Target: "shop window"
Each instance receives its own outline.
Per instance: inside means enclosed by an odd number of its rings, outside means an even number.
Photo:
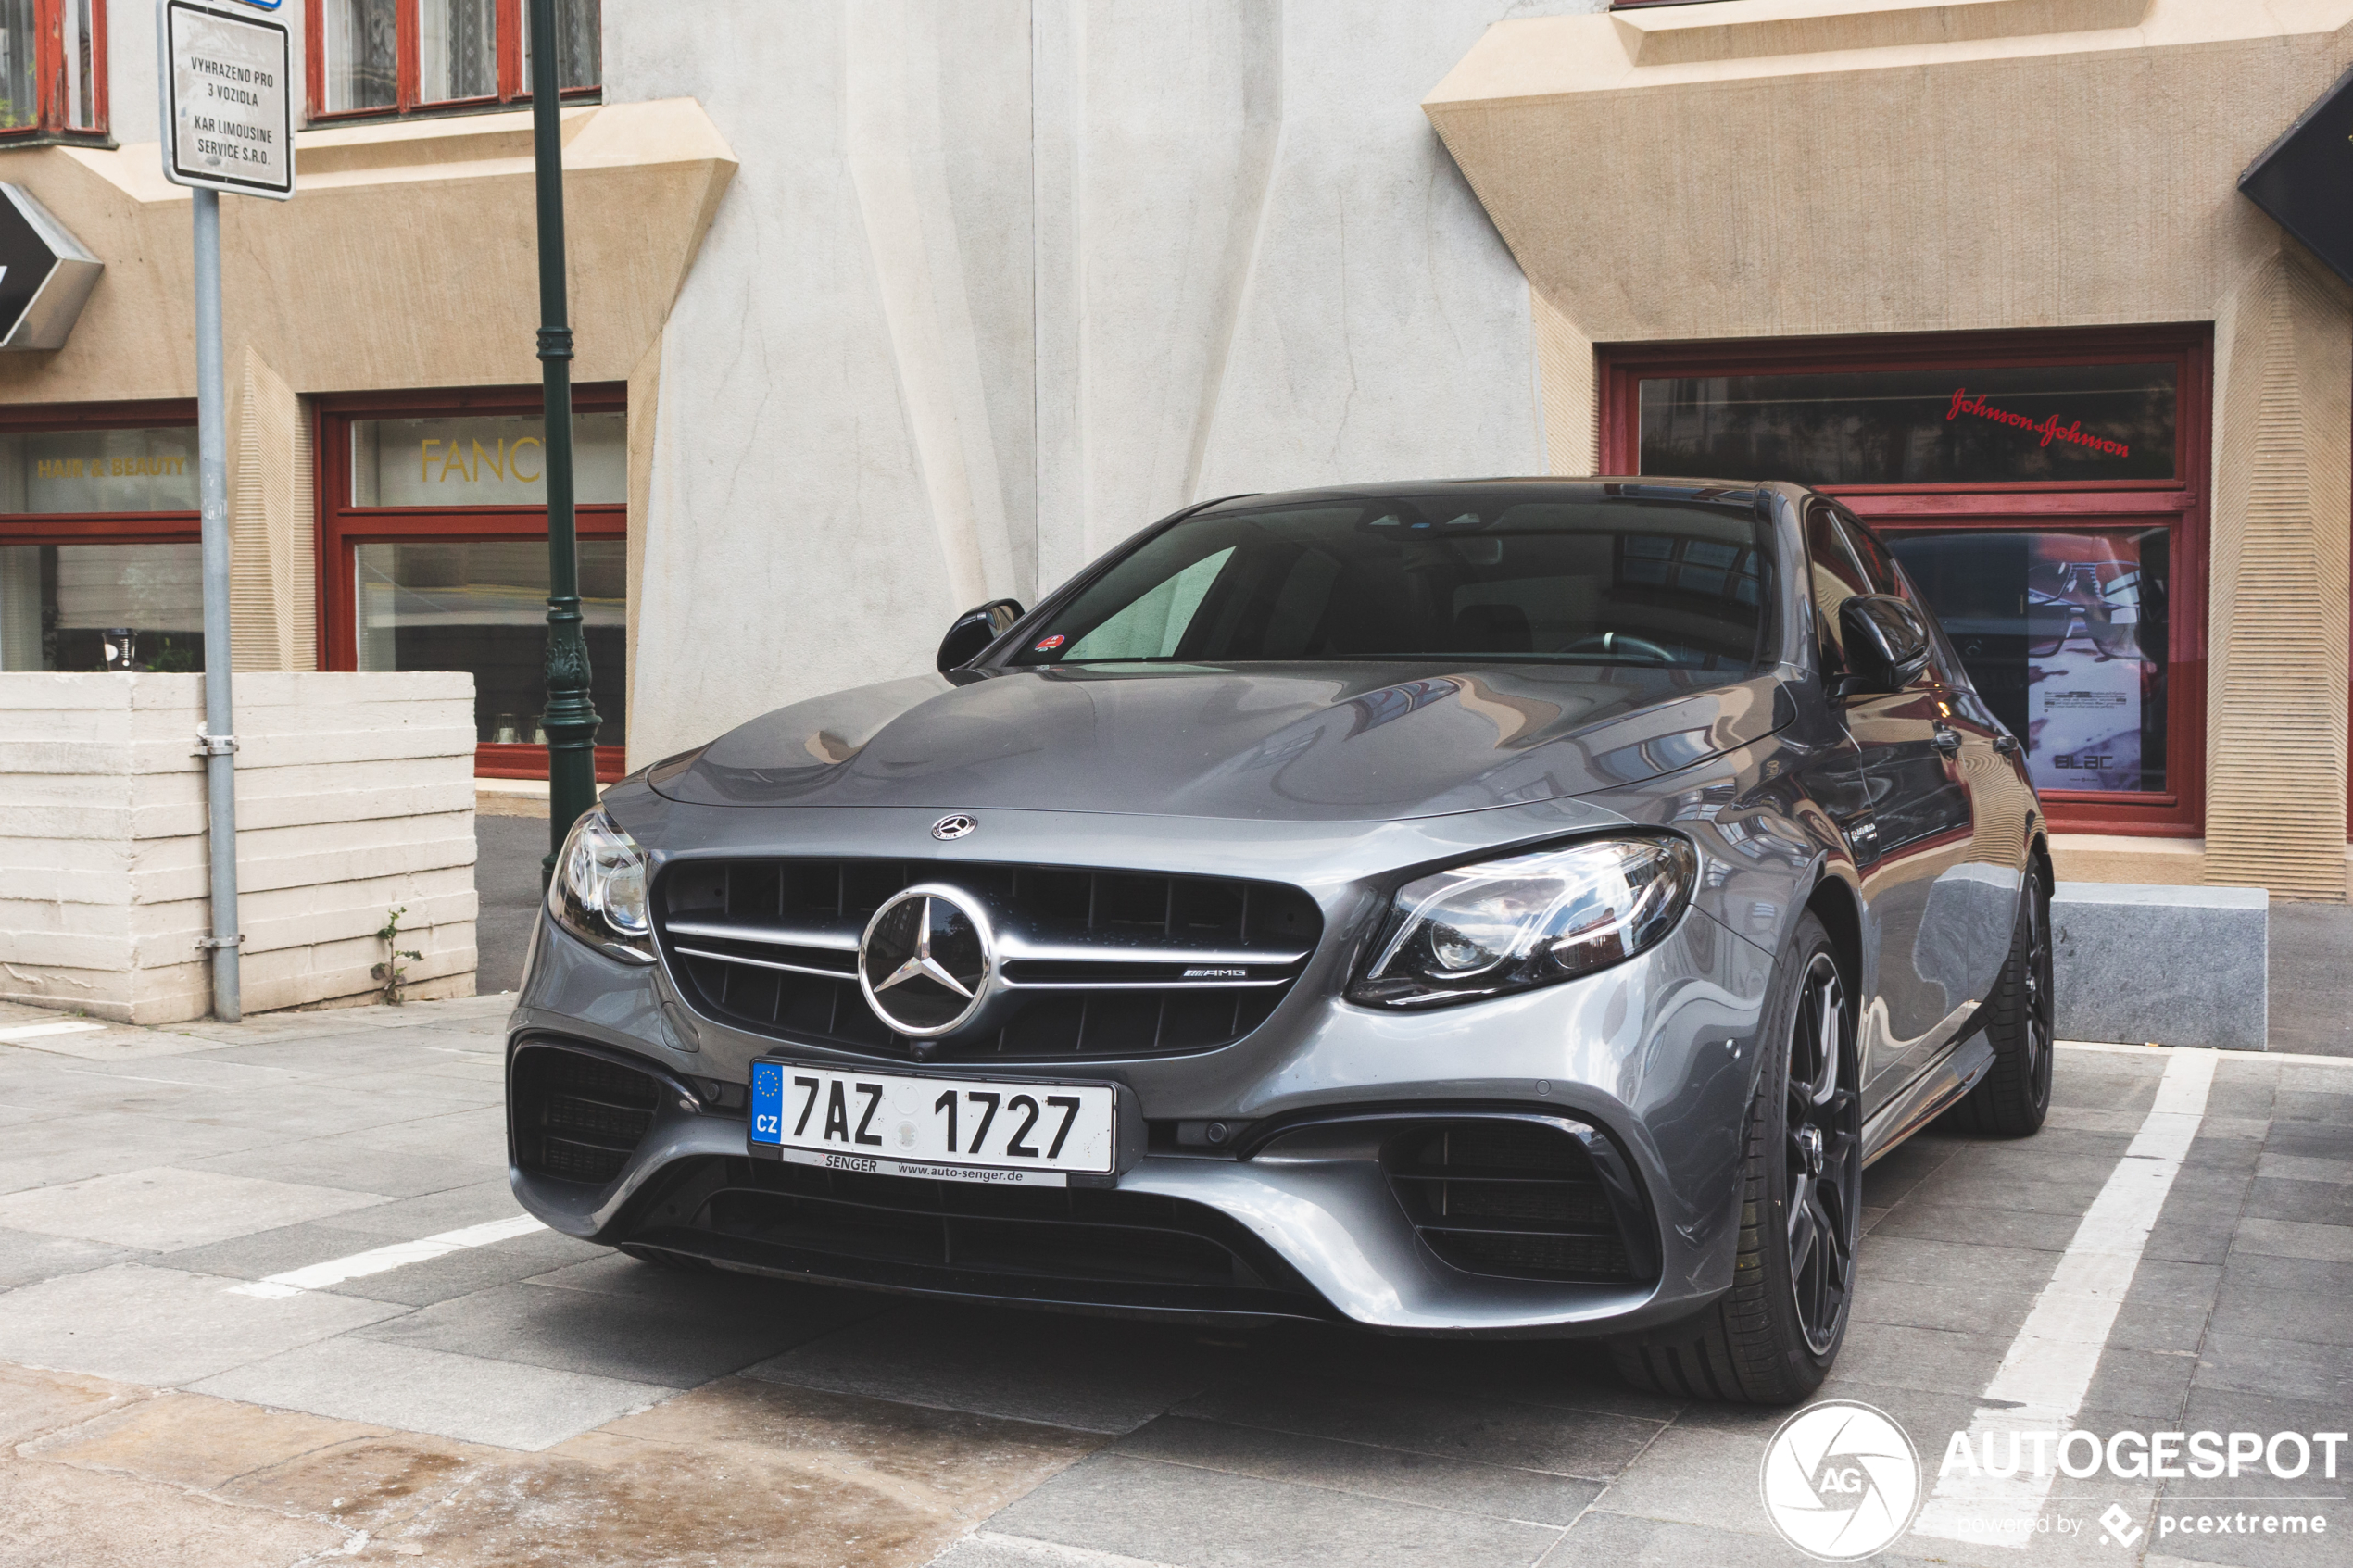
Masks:
[[[2142,364],[1995,367],[1645,378],[1640,384],[1642,471],[1659,474],[1764,473],[1811,485],[2057,483],[2174,480],[2178,368],[2170,362]]]
[[[0,0],[0,137],[80,132],[101,135],[107,131],[106,7],[103,0]]]
[[[475,677],[477,771],[495,776],[542,777],[546,775],[544,654],[548,585],[544,427],[535,393],[466,395],[456,407],[329,407],[322,415],[325,650],[332,667],[358,671],[458,670]],[[596,763],[600,779],[619,777],[626,741],[626,420],[618,388],[583,387],[574,421],[577,558],[595,708],[601,718]]]
[[[546,698],[543,668],[549,558],[544,541],[432,540],[361,544],[356,547],[357,668],[362,671],[464,670],[476,678],[477,743],[493,746],[546,745],[537,726]],[[585,630],[592,668],[592,699],[601,718],[600,743],[624,744],[625,555],[622,540],[598,537],[579,542],[578,563]]]
[[[351,421],[351,504],[356,507],[546,505],[542,425],[536,414],[436,419],[359,420]],[[576,412],[573,430],[575,501],[583,505],[625,503],[625,415],[616,412]]]
[[[1906,530],[1890,534],[1891,546],[1943,624],[1976,690],[2025,746],[2030,771],[2039,791],[2167,795],[2171,528],[2160,525],[2064,530]]]
[[[0,430],[0,671],[200,671],[204,664],[195,430],[189,425],[134,425],[122,410],[45,410],[45,428]]]
[[[494,106],[530,96],[534,77],[523,0],[310,0],[310,113],[313,119]],[[564,96],[595,96],[601,85],[600,0],[556,0],[560,90]]]
[[[2147,330],[1604,349],[1604,467],[1613,471],[1699,478],[1797,481],[1831,494],[1861,520],[1854,549],[1901,562],[1905,583],[1935,609],[1966,679],[2024,744],[2029,770],[2061,831],[2194,834],[2202,831],[2208,341],[2205,329]],[[1856,556],[1828,566],[1818,545],[1816,568],[1874,576],[1873,562]]]

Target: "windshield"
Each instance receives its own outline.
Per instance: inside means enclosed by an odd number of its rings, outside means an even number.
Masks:
[[[1137,661],[1206,663],[1353,659],[1476,659],[1655,666],[1748,673],[1762,660],[1771,600],[1768,530],[1752,505],[1480,491],[1218,509],[1189,518],[1153,535],[1079,593],[1009,657],[1013,666]]]

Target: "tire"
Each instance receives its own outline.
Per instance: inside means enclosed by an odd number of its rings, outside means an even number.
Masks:
[[[1673,1397],[1770,1405],[1794,1403],[1818,1388],[1835,1359],[1847,1323],[1860,1231],[1860,1116],[1853,1010],[1847,1004],[1846,968],[1818,918],[1804,915],[1783,956],[1765,1033],[1768,1052],[1747,1121],[1742,1173],[1741,1226],[1731,1289],[1698,1316],[1609,1346],[1620,1375],[1636,1386]]]
[[[1995,1058],[1984,1078],[1940,1121],[1949,1130],[2007,1136],[2030,1136],[2042,1127],[2050,1104],[2055,1037],[2048,884],[2038,872],[2030,872],[2028,896],[2022,902],[2009,954],[2000,973],[1983,1032]]]

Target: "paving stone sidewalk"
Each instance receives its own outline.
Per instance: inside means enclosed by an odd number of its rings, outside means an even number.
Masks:
[[[1405,1342],[1317,1328],[1220,1333],[941,1305],[727,1276],[679,1276],[539,1230],[310,1291],[247,1292],[272,1274],[515,1216],[505,1181],[497,997],[157,1030],[102,1027],[0,1046],[0,1565],[147,1563],[250,1565],[339,1561],[663,1564],[1345,1564],[1794,1563],[1758,1503],[1758,1460],[1785,1412],[1689,1407],[1629,1392],[1581,1345]],[[2224,1055],[2193,1146],[2105,1345],[2081,1425],[2340,1429],[2353,1397],[2353,1068]],[[1873,1170],[1856,1319],[1830,1387],[1892,1413],[1929,1453],[1969,1422],[1980,1395],[2152,1103],[2168,1052],[2063,1050],[2052,1124],[2022,1143],[1924,1135]],[[2121,1550],[2089,1528],[2014,1549],[1906,1537],[1887,1561],[2344,1563],[2343,1539],[2158,1541],[2156,1485],[2060,1482],[2051,1511],[2087,1521],[2115,1502],[2141,1532]],[[59,1016],[0,1006],[0,1035]],[[2215,1485],[2163,1482],[2174,1504]],[[2353,1531],[2343,1501],[2313,1504]]]

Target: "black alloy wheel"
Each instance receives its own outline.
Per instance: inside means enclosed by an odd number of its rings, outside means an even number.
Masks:
[[[1842,1345],[1855,1288],[1861,1211],[1861,1108],[1855,1026],[1847,968],[1818,916],[1803,914],[1776,969],[1776,989],[1756,1039],[1764,1057],[1743,1130],[1738,1235],[1730,1289],[1693,1318],[1611,1342],[1612,1360],[1628,1382],[1673,1397],[1785,1405],[1806,1398],[1822,1383]]]
[[[2056,1038],[2049,884],[2039,864],[2030,871],[2012,944],[1987,1010],[1984,1035],[1994,1051],[1994,1062],[1977,1086],[1942,1120],[1951,1130],[2015,1136],[2031,1135],[2042,1127],[2050,1104]]]
[[[2024,958],[2020,972],[2024,994],[2023,1039],[2026,1073],[2036,1108],[2033,1115],[2038,1126],[2048,1107],[2054,1064],[2056,1036],[2052,946],[2049,930],[2048,894],[2038,879],[2022,912]]]
[[[1818,950],[1800,983],[1797,1014],[1792,1033],[1784,1123],[1785,1205],[1789,1268],[1798,1327],[1811,1354],[1824,1356],[1837,1341],[1853,1292],[1861,1206],[1860,1103],[1849,1060],[1852,1029],[1843,984],[1831,955]]]

